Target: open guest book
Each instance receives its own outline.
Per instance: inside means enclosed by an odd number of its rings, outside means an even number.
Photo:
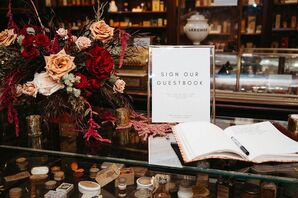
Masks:
[[[188,163],[194,161],[212,158],[233,159],[258,163],[273,161],[280,162],[298,162],[298,143],[284,135],[271,124],[270,121],[253,124],[231,126],[223,130],[214,124],[207,122],[191,122],[181,123],[173,127],[173,132],[184,161]]]

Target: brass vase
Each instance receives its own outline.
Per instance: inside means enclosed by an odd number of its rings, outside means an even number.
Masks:
[[[117,109],[116,110],[116,132],[115,130],[117,140],[120,145],[126,145],[130,143],[130,135],[131,127],[129,115],[129,109],[127,108],[119,108]]]
[[[41,116],[39,115],[30,115],[26,117],[27,125],[27,132],[28,136],[33,137],[37,137],[42,135],[41,126]]]
[[[42,133],[41,126],[41,116],[39,115],[30,115],[26,117],[27,125],[28,142],[28,146],[37,149],[42,149],[42,141],[41,137]]]

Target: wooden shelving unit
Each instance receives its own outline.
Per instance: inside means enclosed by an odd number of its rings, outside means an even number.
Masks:
[[[165,14],[168,12],[164,11],[144,11],[140,12],[124,11],[120,11],[118,12],[109,12],[110,15],[120,15],[127,14],[132,15],[147,14]]]
[[[166,26],[112,26],[114,27],[121,28],[136,29],[156,29],[154,28],[159,29],[164,29],[168,27]]]
[[[171,41],[171,35],[173,32],[169,30],[171,27],[175,26],[175,20],[171,20],[177,16],[171,16],[171,13],[175,12],[175,7],[173,7],[171,0],[160,0],[160,5],[163,5],[158,7],[161,9],[154,9],[152,4],[152,0],[145,0],[141,2],[139,1],[129,0],[125,1],[127,4],[120,0],[116,0],[119,10],[116,12],[107,12],[105,16],[107,23],[111,26],[125,28],[130,34],[130,30],[133,32],[138,31],[139,34],[145,34],[152,38],[152,44],[167,44],[176,42],[172,39]],[[136,8],[143,9],[142,11],[135,10]]]
[[[297,36],[298,28],[297,20],[298,16],[298,3],[290,3],[274,2],[272,8],[272,32],[272,38],[271,45],[275,47],[292,48],[297,48],[298,46],[298,40]]]
[[[175,23],[176,17],[175,13],[176,9],[171,0],[160,0],[161,8],[160,10],[152,9],[152,0],[137,1],[131,0],[121,1],[123,0],[115,0],[118,10],[119,11],[113,12],[109,11],[109,0],[102,0],[101,3],[106,4],[104,12],[102,17],[106,23],[113,27],[118,27],[126,29],[130,33],[134,33],[143,34],[151,37],[153,41],[153,44],[167,44],[176,42],[175,36],[172,36],[175,32],[176,25]],[[81,4],[62,4],[66,2],[53,0],[54,3],[52,8],[45,5],[44,6],[48,12],[53,9],[61,24],[68,28],[73,26],[78,27],[82,25],[86,18],[90,19],[94,19],[94,11],[93,7],[97,8],[97,1],[80,1],[83,2],[92,2],[96,3]],[[142,11],[137,11],[135,8],[142,9]],[[76,27],[73,31],[77,31]]]
[[[298,20],[298,3],[291,3],[287,4],[281,3],[273,3],[277,1],[270,1],[264,0],[256,1],[258,4],[247,4],[248,0],[238,0],[237,6],[212,6],[205,5],[195,6],[196,1],[192,0],[181,0],[178,9],[179,27],[177,28],[178,32],[177,39],[179,44],[191,44],[191,43],[184,34],[183,29],[187,18],[196,11],[205,16],[208,20],[209,25],[214,24],[220,25],[221,31],[220,33],[210,33],[208,37],[202,42],[205,44],[214,44],[217,46],[225,45],[229,47],[223,49],[227,52],[238,51],[242,48],[250,47],[270,48],[273,42],[278,42],[279,46],[286,47],[297,48],[298,42],[295,38],[298,30],[298,27],[290,27],[290,14],[296,17],[296,25]],[[274,27],[275,22],[274,20],[276,12],[281,12],[281,20],[285,20],[283,18],[287,17],[287,27],[283,27],[282,21],[279,29]],[[223,33],[223,22],[232,22],[231,28],[235,30],[228,34]],[[288,45],[281,45],[281,42],[288,39]],[[287,34],[289,38],[285,38]],[[233,21],[230,19],[236,19],[237,19]],[[247,28],[253,28],[250,30]]]

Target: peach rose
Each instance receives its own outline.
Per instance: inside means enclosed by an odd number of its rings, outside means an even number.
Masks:
[[[78,36],[72,35],[72,41],[75,42],[76,42],[78,38],[76,37]]]
[[[0,46],[8,46],[12,44],[16,39],[17,38],[17,34],[15,34],[13,29],[7,29],[1,32],[0,33]]]
[[[74,57],[71,56],[67,54],[66,53],[64,49],[59,52],[60,53],[49,55],[51,56],[45,56],[46,65],[45,67],[46,71],[48,74],[54,81],[59,82],[63,76],[71,71],[76,68],[76,65],[74,63]]]
[[[116,92],[123,93],[124,89],[125,89],[125,85],[126,85],[125,81],[124,81],[120,79],[118,79],[115,83],[113,87],[113,91]]]
[[[22,89],[22,85],[18,84],[17,86],[16,84],[16,97],[18,97],[22,95],[23,94]]]
[[[113,28],[108,25],[102,20],[95,22],[90,26],[90,30],[94,39],[99,40],[103,42],[104,42],[108,41],[112,39],[114,34],[114,28]]]
[[[37,84],[36,86],[35,82],[31,81],[29,82],[28,82],[22,85],[22,93],[30,96],[36,97],[38,89],[37,88]]]
[[[76,44],[79,49],[79,50],[83,50],[91,46],[91,40],[89,38],[82,36],[78,38],[75,43],[76,43]]]
[[[64,84],[58,83],[51,78],[46,72],[41,72],[43,73],[37,73],[34,75],[34,79],[33,82],[37,85],[38,91],[41,94],[47,96],[49,96],[59,90],[64,88],[66,86],[62,85]]]

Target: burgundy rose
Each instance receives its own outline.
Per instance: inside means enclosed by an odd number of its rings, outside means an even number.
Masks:
[[[109,77],[113,69],[113,64],[114,66],[113,60],[109,52],[103,48],[98,46],[97,46],[89,50],[89,56],[86,61],[86,66],[89,71],[94,75],[96,79],[101,80]]]
[[[30,47],[24,48],[24,49],[21,53],[23,57],[29,59],[33,59],[37,57],[38,55],[39,57],[39,52],[35,47],[31,46]]]
[[[22,44],[22,46],[26,48],[29,47],[33,46],[33,43],[35,39],[35,36],[27,36],[23,39]]]
[[[41,34],[37,34],[35,37],[35,42],[37,46],[46,47],[48,47],[50,44],[50,38],[49,40],[48,36],[45,35],[40,33]]]
[[[80,82],[75,84],[75,88],[80,89],[88,88],[88,81],[86,76],[80,73],[77,73],[76,76],[80,77]]]
[[[101,81],[98,79],[91,79],[87,82],[89,82],[89,88],[99,89],[101,86]]]

